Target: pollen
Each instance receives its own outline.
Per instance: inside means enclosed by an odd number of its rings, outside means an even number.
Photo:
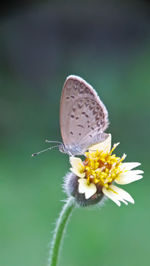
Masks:
[[[86,152],[85,154],[86,158],[84,162],[83,161],[84,167],[85,178],[87,179],[87,183],[90,184],[92,183],[99,187],[104,187],[107,189],[109,186],[121,173],[122,172],[120,167],[122,163],[122,161],[126,158],[124,154],[121,158],[116,156],[115,154],[112,154],[117,145],[114,145],[110,152],[105,153],[102,151],[98,151],[98,150],[91,152]]]

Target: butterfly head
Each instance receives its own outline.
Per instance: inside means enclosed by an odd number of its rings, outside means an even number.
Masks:
[[[64,143],[61,143],[59,146],[59,150],[60,152],[68,154],[70,156],[81,155],[85,154],[84,153],[78,145],[73,145],[65,146]]]
[[[73,154],[71,149],[67,147],[62,143],[59,145],[59,151],[63,153],[67,154],[71,156],[75,155]]]

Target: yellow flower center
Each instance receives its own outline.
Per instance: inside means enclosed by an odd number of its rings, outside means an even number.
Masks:
[[[88,152],[85,153],[86,157],[85,161],[83,162],[84,166],[84,170],[83,171],[88,182],[88,184],[93,183],[100,186],[100,187],[104,187],[108,188],[111,183],[116,179],[121,172],[120,166],[125,158],[124,154],[122,158],[118,157],[114,154],[112,154],[113,150],[117,147],[115,145],[109,153],[103,153],[102,151],[98,151]]]

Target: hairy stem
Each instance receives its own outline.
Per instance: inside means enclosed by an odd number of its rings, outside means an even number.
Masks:
[[[58,262],[58,258],[62,242],[62,240],[64,233],[69,217],[70,217],[73,210],[75,206],[75,203],[73,198],[71,197],[67,199],[65,204],[62,210],[56,223],[55,231],[54,232],[52,241],[51,246],[50,254],[49,263],[50,266],[56,266]]]

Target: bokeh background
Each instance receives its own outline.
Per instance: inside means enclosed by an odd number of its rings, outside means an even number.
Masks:
[[[112,202],[108,200],[103,208],[83,209],[75,210],[69,223],[60,259],[60,266],[142,266],[148,266],[150,259],[149,244],[150,232],[149,228],[150,216],[150,195],[149,191],[150,181],[149,151],[150,117],[150,6],[148,1],[20,1],[4,2],[0,12],[0,136],[0,266],[42,266],[47,265],[49,249],[49,244],[56,219],[63,204],[61,200],[66,198],[61,188],[63,177],[69,168],[68,156],[54,150],[35,158],[31,158],[32,153],[48,147],[44,141],[47,137],[51,140],[61,140],[59,125],[59,104],[62,86],[67,75],[72,74],[79,75],[94,86],[107,107],[109,112],[110,124],[108,131],[112,133],[114,142],[120,141],[117,154],[128,153],[127,161],[140,161],[145,172],[144,179],[125,187],[135,199],[136,204],[119,208]]]

